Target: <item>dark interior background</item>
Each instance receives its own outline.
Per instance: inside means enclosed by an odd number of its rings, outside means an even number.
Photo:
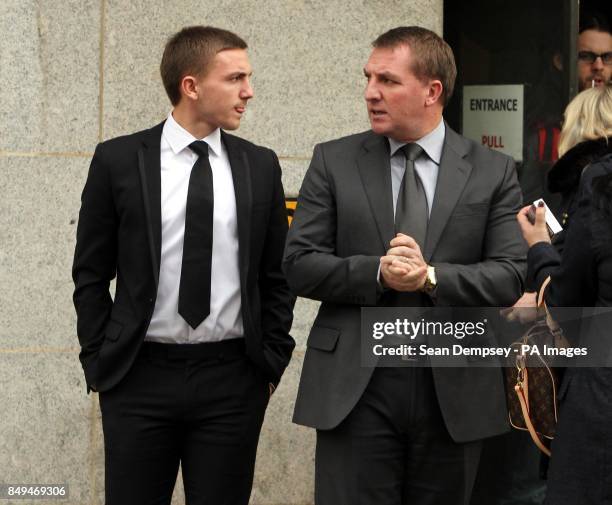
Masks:
[[[517,167],[526,202],[543,196],[554,211],[555,196],[546,193],[546,174],[550,167],[534,161],[528,151],[538,124],[543,120],[560,125],[564,108],[577,92],[576,67],[576,43],[580,13],[595,10],[612,20],[612,1],[591,0],[471,0],[444,0],[444,37],[453,49],[457,64],[458,74],[453,98],[445,110],[444,117],[451,127],[457,131],[462,132],[462,90],[464,85],[483,84],[525,84],[524,148],[524,161]],[[559,71],[553,65],[554,54],[560,55],[563,69]]]
[[[461,131],[461,90],[464,84],[526,84],[526,111],[534,104],[530,96],[534,87],[546,83],[550,76],[553,54],[559,50],[567,69],[571,60],[575,66],[575,44],[570,44],[573,24],[576,34],[578,29],[578,16],[571,20],[571,10],[577,13],[589,10],[597,10],[612,20],[612,2],[600,0],[581,1],[578,8],[578,0],[466,0],[460,1],[444,0],[444,37],[453,49],[457,63],[458,74],[454,97],[445,112],[445,118],[454,129]],[[555,83],[559,96],[560,105],[563,109],[576,92],[575,86],[570,86],[569,75],[565,72],[560,83]]]

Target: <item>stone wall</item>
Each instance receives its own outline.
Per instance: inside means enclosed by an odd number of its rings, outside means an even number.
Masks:
[[[164,119],[170,108],[157,71],[166,38],[186,25],[209,24],[234,30],[249,42],[255,94],[238,134],[275,150],[281,159],[286,194],[296,196],[315,143],[366,129],[368,125],[363,98],[364,79],[362,72],[372,41],[379,33],[399,24],[418,24],[442,32],[442,0],[358,0],[178,1],[142,0],[4,0],[0,5],[0,167],[1,184],[0,211],[0,483],[68,483],[69,499],[61,502],[38,500],[31,503],[94,505],[103,503],[103,447],[97,394],[87,395],[78,358],[70,272],[81,191],[96,142],[154,125]],[[252,502],[258,505],[305,505],[313,503],[314,433],[290,421],[308,330],[318,306],[312,301],[298,300],[293,334],[298,344],[291,364],[269,406],[260,444]],[[184,504],[181,486],[176,488],[173,504]],[[3,502],[24,505],[28,500]]]

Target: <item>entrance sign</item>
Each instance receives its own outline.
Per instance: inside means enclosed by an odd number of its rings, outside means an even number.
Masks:
[[[523,153],[523,123],[524,101],[524,85],[471,85],[463,87],[463,135],[485,146],[502,152],[513,157],[516,162],[522,161]]]

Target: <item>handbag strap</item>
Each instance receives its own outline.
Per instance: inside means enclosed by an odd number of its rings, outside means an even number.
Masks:
[[[545,301],[544,299],[545,291],[549,284],[551,280],[551,278],[549,275],[544,281],[538,293],[537,298],[537,308],[546,307]]]
[[[549,275],[542,284],[537,297],[537,305],[538,309],[544,308],[546,316],[545,321],[549,329],[555,338],[555,345],[558,347],[569,347],[569,344],[563,333],[563,331],[559,325],[554,319],[550,313],[545,300],[545,292],[552,278]]]
[[[544,444],[540,436],[535,429],[531,420],[525,396],[525,391],[521,384],[517,383],[514,389],[517,394],[525,423],[531,437],[538,448],[549,457],[551,456],[551,451]],[[526,368],[523,373],[527,373]]]

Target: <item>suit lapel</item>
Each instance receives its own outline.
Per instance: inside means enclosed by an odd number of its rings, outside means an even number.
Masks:
[[[385,137],[373,134],[364,141],[361,154],[358,158],[359,173],[368,199],[371,210],[376,222],[382,247],[385,252],[390,248],[389,242],[394,236],[394,224],[390,161],[388,142]]]
[[[447,223],[468,180],[471,173],[472,167],[468,161],[464,159],[467,153],[467,147],[465,141],[456,133],[446,125],[445,139],[440,164],[434,199],[429,221],[426,241],[423,253],[425,261],[429,262]]]
[[[247,155],[237,138],[228,134],[221,130],[222,140],[227,150],[229,160],[231,168],[236,203],[237,215],[237,221],[241,280],[244,287],[249,263],[249,249],[251,224],[252,190],[251,169]]]
[[[142,145],[138,153],[142,192],[145,211],[147,231],[154,270],[154,278],[157,286],[160,266],[161,248],[161,179],[160,146],[163,129],[165,121],[145,132]]]

